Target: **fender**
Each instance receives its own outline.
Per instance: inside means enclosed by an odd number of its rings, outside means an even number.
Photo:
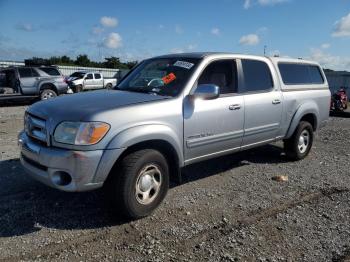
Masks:
[[[303,116],[305,116],[307,114],[313,114],[315,118],[316,122],[316,129],[318,128],[319,110],[318,106],[317,105],[314,101],[308,101],[299,106],[299,107],[296,111],[293,117],[285,138],[286,139],[290,138],[292,136],[298,125]]]
[[[178,157],[180,166],[183,166],[184,161],[183,158],[182,142],[177,135],[173,129],[166,125],[160,124],[147,124],[129,128],[124,130],[116,135],[110,142],[107,147],[107,149],[126,148],[141,142],[145,142],[151,140],[162,140],[169,143],[174,149]]]
[[[182,167],[184,162],[183,158],[182,149],[182,142],[180,142],[174,131],[169,127],[165,125],[159,124],[145,124],[147,125],[142,125],[128,128],[120,132],[112,138],[107,147],[103,155],[93,180],[96,183],[103,183],[106,179],[111,170],[118,159],[127,148],[141,142],[145,142],[151,140],[162,140],[168,142],[175,150],[179,160],[180,167]]]
[[[55,88],[57,92],[57,88],[56,84],[51,81],[47,80],[43,80],[41,83],[40,81],[38,86],[40,91],[41,89],[42,91],[42,86],[46,84],[50,85],[51,87],[51,85],[55,87]]]

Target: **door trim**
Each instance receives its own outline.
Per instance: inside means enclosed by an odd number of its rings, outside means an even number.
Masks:
[[[193,148],[201,146],[208,145],[215,143],[238,138],[243,136],[243,130],[238,130],[240,131],[229,132],[215,135],[211,134],[201,134],[193,136],[185,141],[188,148]]]

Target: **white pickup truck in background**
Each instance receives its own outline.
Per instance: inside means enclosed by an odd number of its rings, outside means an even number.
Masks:
[[[79,71],[72,74],[67,78],[67,82],[69,86],[73,91],[75,93],[80,92],[86,90],[102,89],[103,88],[110,89],[117,85],[117,79],[115,78],[106,78],[99,72],[93,72]]]

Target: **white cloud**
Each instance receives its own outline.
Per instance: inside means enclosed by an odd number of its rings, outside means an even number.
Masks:
[[[244,3],[244,9],[249,9],[251,5],[251,0],[245,0]]]
[[[273,5],[278,4],[289,1],[287,0],[258,0],[258,3],[261,5],[267,6],[268,5]]]
[[[29,23],[20,23],[22,24],[17,24],[16,28],[19,30],[20,30],[24,31],[29,32],[33,31],[33,25]]]
[[[335,24],[335,28],[332,34],[333,37],[343,37],[350,36],[350,12],[348,15],[343,17],[338,21]]]
[[[183,29],[180,25],[176,25],[175,27],[175,31],[177,34],[181,34],[185,31]]]
[[[172,48],[170,51],[170,53],[175,53],[175,54],[179,53],[183,53],[187,51],[187,52],[192,51],[196,49],[197,49],[197,45],[195,44],[189,44],[189,45],[183,48],[175,47],[177,48]]]
[[[327,49],[330,48],[331,45],[329,43],[325,43],[321,45],[322,50],[323,49]]]
[[[103,43],[105,47],[112,49],[116,49],[122,46],[122,40],[121,36],[117,33],[113,32],[114,33],[110,33],[104,40],[104,43]]]
[[[104,28],[103,28],[96,26],[92,28],[91,31],[93,34],[98,35],[104,32]]]
[[[218,28],[212,28],[211,33],[212,34],[217,36],[220,35],[220,29]]]
[[[289,1],[290,0],[245,0],[243,5],[244,9],[248,9],[254,5],[269,6],[271,6],[282,3]]]
[[[184,53],[184,50],[180,48],[172,48],[170,51],[170,53],[178,54],[179,53]]]
[[[326,53],[325,50],[318,48],[312,48],[310,49],[311,53],[308,59],[316,61],[321,64],[321,66],[335,70],[350,70],[350,57],[340,56],[333,55],[329,53]]]
[[[101,17],[100,22],[104,27],[116,27],[118,24],[118,20],[116,18],[112,17],[111,17],[103,16],[105,17]]]
[[[260,41],[260,37],[256,34],[247,34],[249,35],[245,35],[240,38],[239,43],[242,45],[247,45],[251,46],[259,44]]]

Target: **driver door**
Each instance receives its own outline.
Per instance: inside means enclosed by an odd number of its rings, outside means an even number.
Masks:
[[[241,146],[243,137],[244,117],[244,101],[243,96],[237,94],[238,86],[238,82],[236,61],[232,59],[225,59],[211,62],[202,73],[197,82],[197,86],[201,84],[213,84],[219,86],[220,92],[220,96],[216,99],[210,100],[192,99],[188,97],[184,99],[184,146],[185,162],[190,163],[222,154],[239,150]]]

